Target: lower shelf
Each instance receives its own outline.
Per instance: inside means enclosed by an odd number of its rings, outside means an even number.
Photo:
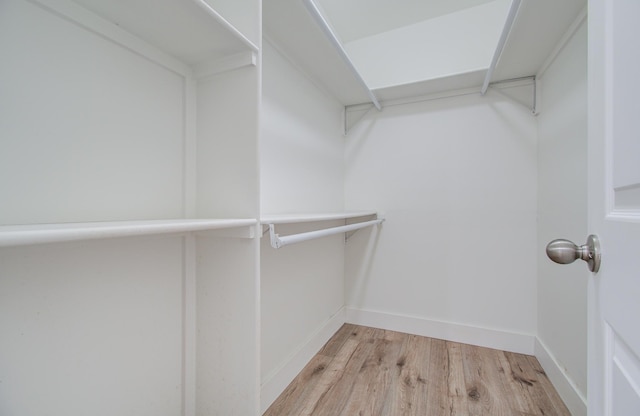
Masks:
[[[0,226],[0,247],[4,247],[85,240],[165,234],[217,230],[251,226],[257,224],[257,219],[173,219],[166,220],[128,221],[75,223],[22,225]]]

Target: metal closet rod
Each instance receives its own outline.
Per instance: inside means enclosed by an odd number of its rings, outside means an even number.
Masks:
[[[304,4],[325,34],[336,49],[341,57],[358,80],[367,93],[371,101],[378,110],[382,109],[381,105],[372,90],[368,86],[347,54],[341,43],[329,24],[322,14],[313,0],[303,0]]]
[[[370,226],[382,223],[385,219],[378,219],[374,220],[336,227],[285,236],[280,236],[276,233],[274,224],[269,224],[271,246],[277,249],[287,245],[293,244],[331,235],[353,231]]]

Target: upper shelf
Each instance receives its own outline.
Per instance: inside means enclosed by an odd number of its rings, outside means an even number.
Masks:
[[[493,81],[512,79],[535,75],[538,75],[563,39],[563,37],[576,21],[586,16],[587,0],[523,0],[497,67],[493,75]]]
[[[264,225],[271,224],[284,224],[335,220],[340,220],[363,217],[374,216],[378,215],[376,211],[353,211],[349,212],[327,213],[288,214],[284,214],[262,215],[259,222]]]
[[[271,0],[263,5],[263,24],[265,36],[282,52],[322,85],[345,106],[370,102],[366,91],[360,87],[357,77],[353,74],[304,6],[302,0]],[[568,29],[586,6],[586,0],[523,0],[491,81],[498,81],[536,75],[544,65]],[[403,84],[389,85],[372,90],[379,100],[399,99],[465,88],[481,88],[489,65],[490,59],[486,68],[476,68],[466,71],[451,72],[443,76],[430,76]],[[391,6],[394,14],[403,13],[402,3],[394,2]],[[440,42],[438,38],[422,39],[422,44],[427,45]],[[366,20],[368,9],[363,6],[358,19]],[[425,55],[427,49],[418,47],[413,53]],[[386,61],[383,55],[377,60],[382,66]]]
[[[170,220],[128,221],[50,224],[0,226],[0,247],[17,246],[99,239],[192,232],[217,230],[251,226],[258,222],[254,219],[178,219]]]
[[[263,2],[263,31],[265,38],[295,63],[306,73],[315,79],[332,95],[345,105],[369,102],[369,98],[356,77],[312,17],[304,5],[302,0],[271,0]]]
[[[214,61],[244,52],[258,52],[257,41],[251,39],[233,25],[211,6],[211,0],[155,0],[151,2],[144,0],[110,1],[100,0],[57,0],[53,1],[33,0],[46,8],[52,8],[57,12],[96,31],[113,30],[107,26],[112,24],[182,62],[190,66],[195,66],[205,62]]]

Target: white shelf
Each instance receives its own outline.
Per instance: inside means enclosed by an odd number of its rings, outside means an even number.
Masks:
[[[287,214],[281,214],[265,215],[261,216],[260,221],[262,225],[271,224],[277,224],[298,223],[320,221],[338,220],[372,216],[377,216],[377,211],[354,211],[352,212],[328,213]]]
[[[235,27],[204,0],[155,0],[151,2],[144,0],[110,1],[98,0],[57,0],[53,1],[35,0],[46,8],[51,8],[63,15],[102,34],[106,31],[109,38],[114,38],[110,24],[129,33],[192,67],[205,62],[213,61],[246,52],[258,52],[258,46]],[[102,24],[101,20],[108,25]]]
[[[179,219],[175,220],[159,220],[137,221],[72,223],[64,224],[44,224],[0,226],[0,247],[21,246],[48,243],[55,243],[85,240],[152,235],[203,231],[207,231],[251,226],[258,222],[254,219]]]

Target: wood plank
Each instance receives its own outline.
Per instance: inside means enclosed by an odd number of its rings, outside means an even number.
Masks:
[[[546,397],[542,400],[537,396],[546,394],[538,382],[537,375],[527,360],[521,354],[508,353],[504,353],[510,367],[510,375],[512,379],[512,386],[520,388],[520,396],[526,398],[529,405],[529,412],[535,415],[546,415],[550,412],[554,411],[553,406]]]
[[[548,398],[552,404],[554,409],[559,416],[570,416],[570,413],[557,391],[551,383],[536,357],[532,356],[526,356],[526,358],[529,363],[538,376],[539,383],[547,394]]]
[[[375,340],[381,337],[384,331],[372,328],[368,328],[362,331],[362,336],[357,339],[353,336],[347,339],[329,366],[323,377],[308,397],[304,407],[293,410],[292,415],[332,415],[339,414],[351,394],[354,387],[354,381],[365,361],[373,349]]]
[[[508,404],[504,398],[505,395],[502,389],[502,385],[500,369],[495,363],[495,350],[462,344],[462,350],[463,364],[468,397],[469,399],[469,410],[471,415],[503,415],[517,414],[515,409],[510,409]]]
[[[462,352],[463,366],[465,378],[465,388],[468,396],[469,404],[469,415],[481,415],[488,412],[491,404],[488,390],[485,386],[481,359],[477,350],[467,345],[462,345]]]
[[[412,335],[405,336],[396,363],[396,369],[391,389],[387,397],[382,414],[389,415],[409,416],[419,414],[426,414],[426,401],[427,391],[426,382],[429,371],[429,366],[431,339]]]
[[[342,377],[345,371],[346,366],[358,348],[362,348],[362,344],[354,340],[347,340],[340,351],[336,356],[329,364],[328,368],[324,372],[318,382],[305,398],[305,401],[294,407],[288,414],[311,415],[316,408],[318,401],[328,393]]]
[[[506,352],[505,356],[510,365],[511,375],[514,385],[520,388],[519,396],[527,399],[530,404],[530,412],[535,415],[570,415],[568,410],[549,381],[546,375],[538,363],[536,368],[532,363],[529,356],[514,353]]]
[[[447,341],[446,343],[447,351],[447,389],[449,401],[448,414],[449,416],[467,415],[469,411],[469,406],[464,375],[464,369],[462,365],[462,355],[461,344]]]
[[[329,414],[338,414],[346,416],[355,415],[381,415],[387,401],[387,397],[397,379],[397,365],[405,338],[403,334],[391,331],[384,331],[383,337],[375,340],[374,348],[363,364],[358,375],[351,395],[346,402],[341,413],[325,413]]]
[[[503,377],[503,384],[504,394],[511,408],[518,411],[519,414],[532,415],[537,415],[538,413],[535,405],[529,396],[527,390],[523,387],[523,381],[514,375],[509,360],[504,352],[499,352],[497,356]],[[525,385],[534,381],[529,381],[524,384]]]
[[[280,416],[285,414],[289,414],[289,409],[298,408],[304,405],[304,402],[310,394],[310,392],[314,390],[322,375],[326,370],[333,357],[318,355],[314,356],[297,377],[292,381],[278,398],[267,410],[263,416]]]
[[[357,337],[359,332],[365,331],[364,329],[355,325],[351,324],[344,324],[321,349],[318,354],[327,356],[334,357],[340,349],[346,340],[351,337]]]
[[[426,378],[427,387],[426,408],[428,415],[445,415],[449,414],[448,409],[449,405],[448,394],[448,386],[447,379],[449,372],[449,367],[446,341],[436,339],[432,339],[431,346],[430,362],[429,371]]]

